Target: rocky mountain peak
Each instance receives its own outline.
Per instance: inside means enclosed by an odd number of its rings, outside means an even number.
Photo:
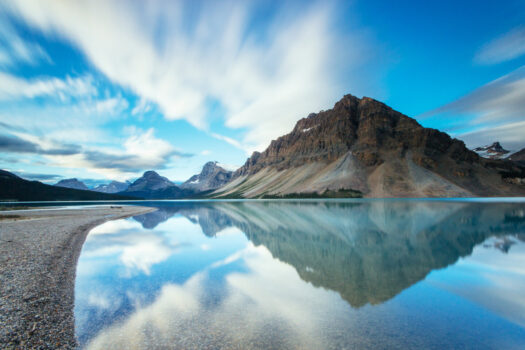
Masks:
[[[144,172],[144,173],[142,177],[145,178],[153,179],[154,178],[161,178],[161,176],[156,172],[151,170]]]
[[[170,180],[165,177],[161,176],[156,172],[151,170],[144,172],[143,176],[138,179],[132,183],[126,191],[129,192],[151,190],[155,190],[164,189],[169,187],[176,186]]]
[[[77,178],[72,178],[68,179],[65,179],[61,180],[55,184],[55,186],[68,188],[84,190],[89,190],[89,189],[83,182],[78,180]]]
[[[502,177],[501,171],[508,172],[510,177],[516,171],[510,163],[489,163],[467,148],[463,142],[435,129],[425,128],[414,119],[394,110],[383,103],[368,97],[359,98],[352,95],[345,95],[331,109],[310,114],[305,118],[299,120],[291,132],[272,141],[263,153],[255,152],[234,174],[230,183],[216,193],[225,196],[255,197],[304,193],[323,193],[327,191],[355,190],[372,197],[470,196],[474,193],[481,195],[493,195],[497,193],[517,193],[518,189],[512,189],[508,179]]]
[[[180,186],[184,189],[190,189],[199,192],[211,190],[219,188],[230,180],[234,172],[223,168],[218,162],[214,161],[210,161],[205,164],[202,169],[201,173],[194,175]]]
[[[219,164],[215,161],[210,161],[206,163],[205,164],[201,172],[201,176],[208,176],[214,172],[218,166],[216,165]]]
[[[396,155],[403,155],[409,149],[425,149],[430,154],[444,153],[455,150],[454,157],[474,159],[475,155],[464,149],[462,141],[452,139],[447,135],[436,130],[424,128],[414,120],[392,109],[383,103],[367,97],[360,99],[352,95],[346,95],[335,104],[333,109],[312,114],[298,121],[292,132],[272,141],[267,149],[261,153],[254,153],[240,169],[235,173],[235,177],[247,174],[253,174],[268,166],[273,166],[280,170],[302,165],[306,163],[319,161],[328,163],[351,151],[354,156],[367,166],[379,165],[392,155],[385,154],[392,152]]]
[[[503,148],[501,144],[497,141],[489,145],[474,148],[473,151],[474,151],[483,158],[496,159],[504,158],[510,154],[510,151],[507,150]]]

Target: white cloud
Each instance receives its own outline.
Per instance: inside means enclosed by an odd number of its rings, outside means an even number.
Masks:
[[[150,102],[143,98],[141,98],[137,104],[134,107],[131,112],[132,115],[141,115],[149,112],[152,110],[152,106]]]
[[[461,134],[461,139],[465,141],[467,144],[475,146],[486,144],[489,143],[486,141],[498,140],[502,142],[505,148],[511,151],[517,151],[521,149],[525,146],[525,121],[510,123],[498,126],[490,126],[481,128],[474,131]]]
[[[465,123],[456,127],[455,135],[466,141],[469,146],[477,146],[490,143],[496,140],[500,141],[507,147],[518,149],[525,146],[523,118],[525,118],[525,65],[518,69],[479,88],[459,99],[435,110],[425,113],[422,117],[440,115],[447,117],[455,118],[459,115],[467,116]]]
[[[120,179],[137,175],[145,169],[161,169],[165,167],[172,158],[190,156],[176,150],[170,143],[162,139],[155,137],[153,127],[145,131],[133,127],[128,129],[129,136],[123,143],[123,148],[119,149],[111,148],[91,148],[74,155],[46,156],[53,162],[50,165],[67,168],[90,169],[93,173],[100,174],[112,179]]]
[[[364,77],[358,78],[350,74],[367,62],[371,41],[365,33],[340,35],[332,28],[337,8],[323,3],[306,6],[282,5],[275,15],[270,15],[269,25],[254,24],[253,19],[258,10],[257,5],[240,2],[222,3],[206,2],[195,10],[195,4],[153,1],[135,3],[111,1],[65,2],[21,0],[7,5],[12,12],[49,35],[57,35],[69,40],[79,47],[96,67],[114,82],[132,90],[143,99],[155,103],[167,119],[184,119],[198,128],[207,129],[207,103],[211,100],[219,101],[225,112],[225,124],[231,128],[244,128],[248,130],[240,144],[247,151],[264,148],[270,140],[289,131],[296,120],[322,108],[328,108],[347,90],[359,86]],[[342,88],[342,76],[347,84]]]
[[[519,57],[525,54],[525,26],[520,26],[484,45],[477,53],[474,58],[475,62],[482,64],[495,64],[511,60]]]
[[[0,72],[0,100],[9,100],[19,98],[32,98],[44,96],[49,96],[58,98],[65,101],[68,97],[74,96],[74,97],[91,95],[95,95],[97,91],[93,84],[91,76],[73,77],[67,76],[65,79],[51,78],[23,79],[4,72]]]
[[[87,258],[95,258],[99,259],[114,256],[118,256],[118,260],[125,269],[121,272],[123,276],[128,277],[141,273],[149,276],[152,266],[164,261],[174,254],[177,248],[177,243],[171,243],[161,235],[157,235],[148,231],[144,231],[139,223],[128,220],[119,220],[105,223],[92,230],[87,238],[83,254]]]
[[[45,50],[39,45],[23,39],[21,37],[6,18],[0,14],[0,65],[5,66],[12,66],[21,63],[35,65],[41,61],[51,62],[51,59]]]
[[[211,136],[219,140],[220,140],[224,141],[233,146],[240,149],[243,149],[243,147],[240,142],[232,138],[219,134],[215,133],[211,133]]]
[[[333,292],[307,284],[300,279],[293,267],[275,260],[267,249],[249,244],[239,255],[246,267],[244,273],[232,272],[226,274],[224,292],[218,289],[216,301],[210,308],[209,301],[209,284],[214,271],[219,265],[197,272],[181,285],[170,283],[163,285],[153,302],[138,308],[126,318],[104,329],[86,344],[86,349],[105,349],[109,346],[119,348],[141,347],[158,348],[184,348],[196,344],[203,348],[249,348],[255,344],[264,344],[271,348],[281,347],[297,349],[310,348],[337,348],[339,339],[335,340],[326,329],[336,330],[342,334],[347,326],[358,321],[350,311],[350,307]],[[261,343],[261,338],[274,330],[277,337],[264,337],[265,343]],[[334,314],[342,321],[334,324],[333,320]],[[143,331],[147,326],[147,335]]]

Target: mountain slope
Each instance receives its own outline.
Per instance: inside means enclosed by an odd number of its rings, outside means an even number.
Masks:
[[[176,199],[188,197],[194,194],[194,191],[182,189],[165,177],[163,177],[154,171],[146,171],[142,176],[131,184],[125,191],[119,192],[119,194],[129,196],[147,199]]]
[[[104,184],[96,186],[93,190],[93,191],[105,193],[116,193],[124,191],[130,186],[130,182],[125,182],[113,181],[108,184]]]
[[[216,162],[207,162],[203,167],[201,173],[193,176],[185,182],[179,186],[183,189],[193,190],[199,192],[217,189],[227,183],[231,178],[234,172],[225,169]]]
[[[0,170],[0,200],[5,201],[13,200],[16,201],[45,201],[68,200],[115,200],[130,199],[130,197],[121,196],[112,194],[107,194],[90,191],[80,190],[43,184],[37,181],[31,181],[25,180],[7,171]]]
[[[510,162],[482,159],[474,152],[467,149],[463,142],[435,129],[424,128],[414,120],[373,99],[365,97],[361,99],[347,94],[332,109],[311,115],[298,121],[292,132],[273,141],[263,153],[255,152],[233,176],[232,181],[212,194],[217,197],[259,197],[314,193],[321,194],[327,191],[355,190],[368,197],[461,197],[470,196],[525,195],[525,188],[511,183],[508,178],[504,179],[500,173],[521,174],[520,168]]]
[[[519,151],[512,154],[508,159],[522,166],[525,166],[525,148]]]
[[[72,179],[65,179],[61,180],[54,185],[54,186],[83,190],[89,190],[89,188],[81,181],[75,178],[70,178]]]

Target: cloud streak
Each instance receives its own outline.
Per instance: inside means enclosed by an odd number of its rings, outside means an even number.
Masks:
[[[466,122],[455,129],[462,129],[456,134],[471,146],[483,145],[498,140],[513,149],[519,149],[525,146],[523,138],[525,134],[525,124],[523,120],[525,116],[525,65],[518,69],[477,89],[455,101],[422,115],[421,117],[439,116],[444,117],[455,118],[459,115],[475,117],[471,118],[465,118]]]
[[[520,26],[486,44],[479,50],[475,56],[474,61],[480,64],[495,64],[511,60],[519,57],[525,54],[525,26]]]
[[[176,2],[154,1],[132,3],[111,1],[67,2],[21,0],[7,5],[10,12],[51,37],[65,38],[82,50],[91,63],[115,83],[131,90],[142,99],[156,104],[168,120],[184,119],[199,129],[208,129],[207,104],[211,101],[217,101],[225,112],[224,121],[229,128],[247,130],[241,143],[247,151],[266,147],[270,140],[290,130],[296,120],[320,108],[329,107],[345,90],[357,87],[364,78],[341,73],[356,71],[369,59],[371,41],[365,33],[340,35],[332,26],[337,13],[335,6],[320,3],[307,6],[286,4],[278,4],[269,11],[263,4],[249,4],[242,2],[204,2],[192,5]],[[255,24],[254,19],[259,10],[267,10],[268,22]],[[342,88],[341,75],[351,83]],[[138,113],[143,108],[139,105],[134,111]]]
[[[51,62],[51,59],[47,52],[38,44],[29,42],[23,39],[13,27],[5,15],[0,14],[0,66],[9,67],[17,65],[21,63],[31,65],[35,65],[42,61]]]
[[[93,85],[91,76],[73,78],[68,75],[65,79],[51,78],[42,78],[29,80],[20,78],[4,72],[0,72],[0,100],[10,100],[18,98],[33,98],[45,96],[53,96],[65,101],[67,96],[71,96],[76,97],[90,95],[96,95],[97,91]]]

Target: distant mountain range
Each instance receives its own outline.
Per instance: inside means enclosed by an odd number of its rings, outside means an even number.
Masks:
[[[123,182],[113,181],[108,184],[104,184],[96,186],[92,190],[97,192],[110,193],[116,193],[124,191],[129,187],[131,183],[129,181]]]
[[[108,194],[57,186],[47,185],[37,181],[29,181],[21,178],[16,175],[0,169],[0,201],[46,201],[69,200],[119,200],[132,199],[134,198],[113,194]]]
[[[525,149],[514,153],[504,149],[499,142],[469,150],[463,142],[437,130],[423,127],[416,121],[371,98],[346,95],[329,110],[311,114],[306,118],[299,120],[291,132],[273,141],[263,153],[254,152],[242,167],[235,170],[216,162],[209,162],[204,165],[201,172],[179,185],[153,171],[147,171],[133,183],[116,181],[91,188],[76,178],[60,180],[55,186],[45,187],[80,190],[84,193],[114,194],[138,199],[223,198],[297,198],[341,197],[457,197],[496,196],[525,196]],[[34,200],[43,196],[35,194],[34,198],[22,191],[19,198],[12,193],[10,199],[30,198]],[[53,197],[48,188],[49,199],[64,199],[65,192],[57,192],[57,198]],[[18,185],[30,182],[16,176]]]
[[[184,191],[179,187],[165,177],[163,177],[154,171],[146,171],[143,176],[134,181],[127,189],[118,194],[147,199],[175,199],[187,197],[192,193]]]
[[[154,171],[146,171],[140,178],[135,181],[125,190],[118,193],[122,195],[137,197],[148,199],[169,199],[192,198],[198,198],[202,197],[211,191],[221,187],[231,179],[233,172],[225,169],[216,162],[207,162],[200,173],[195,175],[179,186],[174,183],[165,177],[161,176]]]
[[[270,146],[262,153],[254,152],[244,165],[234,173],[230,182],[212,193],[213,197],[234,198],[265,198],[300,196],[353,196],[360,195],[368,197],[460,197],[483,196],[510,196],[525,195],[525,188],[522,184],[525,171],[519,164],[504,160],[482,158],[476,153],[466,148],[463,142],[437,130],[423,127],[414,120],[373,99],[365,97],[361,99],[347,94],[332,109],[311,115],[299,121],[291,132],[271,142]]]

